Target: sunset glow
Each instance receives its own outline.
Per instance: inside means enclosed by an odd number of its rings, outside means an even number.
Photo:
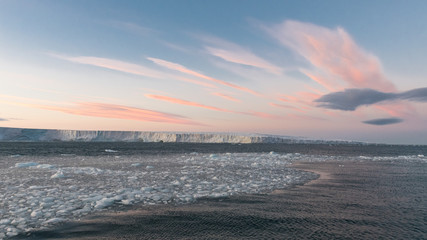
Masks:
[[[302,136],[310,138],[356,140],[372,142],[427,144],[427,90],[426,47],[427,31],[425,27],[427,2],[417,1],[411,4],[395,1],[386,4],[382,1],[368,2],[323,2],[321,12],[317,2],[305,1],[271,1],[267,4],[256,1],[128,1],[124,2],[94,1],[0,1],[0,127],[96,130],[228,132],[259,133]]]

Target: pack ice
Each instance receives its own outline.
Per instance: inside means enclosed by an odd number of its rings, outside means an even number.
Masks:
[[[315,177],[312,173],[302,172],[286,167],[293,161],[304,157],[298,154],[255,153],[201,154],[195,153],[180,155],[148,156],[150,155],[120,156],[118,151],[106,151],[112,154],[107,156],[77,156],[67,155],[51,157],[12,156],[0,157],[0,239],[36,229],[44,228],[69,219],[77,218],[95,211],[99,211],[120,204],[126,205],[138,203],[147,204],[175,204],[190,203],[201,197],[224,197],[239,193],[262,193],[286,187],[287,185],[304,182]]]

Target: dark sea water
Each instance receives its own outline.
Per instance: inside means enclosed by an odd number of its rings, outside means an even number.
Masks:
[[[124,213],[95,214],[85,219],[60,225],[53,229],[37,231],[29,235],[21,235],[13,238],[20,239],[190,239],[427,239],[427,157],[427,146],[371,145],[283,144],[205,144],[169,143],[0,143],[0,155],[54,156],[64,154],[99,156],[111,154],[104,149],[113,149],[124,155],[189,153],[261,152],[298,153],[316,157],[316,162],[306,160],[294,163],[296,169],[321,173],[322,177],[302,186],[296,186],[275,194],[238,195],[217,199],[202,199],[193,204],[176,206],[171,205],[155,206],[133,206]]]
[[[71,154],[87,156],[93,156],[108,155],[111,153],[105,152],[105,149],[113,149],[119,151],[121,155],[153,154],[189,153],[193,152],[206,153],[223,153],[230,152],[234,153],[243,152],[268,152],[272,151],[280,153],[297,153],[313,155],[348,156],[394,156],[427,155],[427,145],[378,145],[372,144],[368,145],[346,144],[270,144],[266,143],[246,144],[190,143],[150,143],[128,142],[0,142],[0,156],[16,155],[53,156],[63,154]]]

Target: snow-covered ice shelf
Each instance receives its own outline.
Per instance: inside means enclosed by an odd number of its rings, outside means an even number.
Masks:
[[[298,137],[273,135],[259,134],[227,133],[187,133],[165,132],[124,131],[96,131],[74,130],[37,129],[10,128],[0,127],[0,141],[20,141],[39,142],[66,141],[89,142],[169,142],[214,143],[339,143],[358,143],[351,141],[334,141],[314,140]]]
[[[49,226],[56,223],[85,215],[91,212],[106,209],[116,204],[128,205],[138,203],[148,204],[189,203],[201,197],[221,197],[241,193],[262,193],[286,187],[287,185],[306,182],[316,177],[315,174],[299,171],[287,167],[291,162],[305,157],[298,154],[247,153],[205,154],[192,153],[180,155],[151,155],[119,156],[120,153],[108,148],[109,156],[80,156],[66,155],[53,157],[15,156],[0,157],[0,239],[20,233]]]

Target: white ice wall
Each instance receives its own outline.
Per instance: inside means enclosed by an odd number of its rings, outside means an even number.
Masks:
[[[254,134],[222,133],[184,133],[162,132],[121,131],[93,131],[71,130],[58,130],[36,129],[6,128],[0,126],[0,141],[69,141],[92,142],[153,142],[181,142],[204,143],[325,143],[329,144],[338,143],[365,144],[361,142],[336,140],[316,140],[296,137],[272,135]]]
[[[0,128],[0,141],[116,141],[135,142],[139,141],[148,142],[157,142],[161,141],[166,142],[183,142],[206,143],[262,143],[266,142],[270,143],[275,142],[287,142],[294,141],[297,139],[294,139],[277,136],[258,135],[254,134],[250,135],[222,133],[179,133],[157,132],[120,131],[91,131],[69,130],[57,130],[35,129],[4,128]]]

